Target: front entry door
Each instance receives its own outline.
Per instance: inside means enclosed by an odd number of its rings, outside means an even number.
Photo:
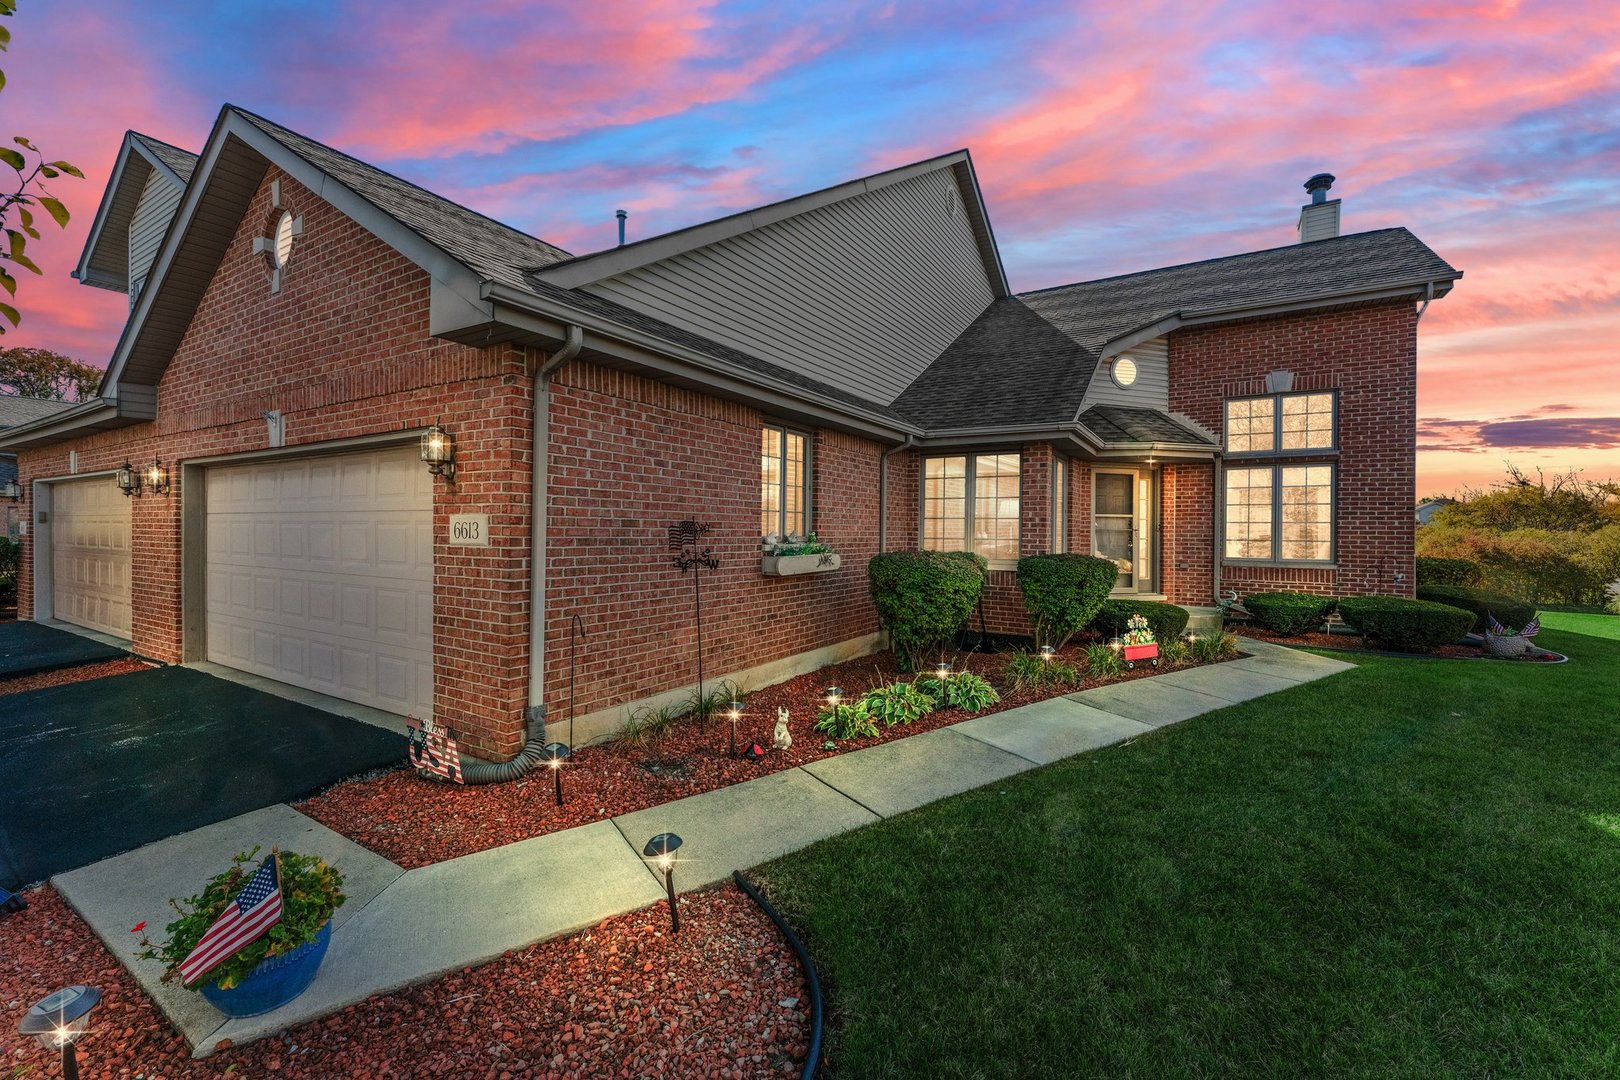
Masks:
[[[1097,470],[1092,475],[1097,485],[1092,500],[1092,554],[1114,563],[1119,569],[1119,578],[1115,582],[1115,593],[1135,593],[1145,587],[1147,547],[1144,495],[1139,494],[1142,484],[1136,470]]]

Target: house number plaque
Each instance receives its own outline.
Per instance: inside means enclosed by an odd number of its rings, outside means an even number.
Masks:
[[[489,546],[489,531],[488,514],[452,514],[449,519],[450,544],[454,546],[472,546],[485,547]]]

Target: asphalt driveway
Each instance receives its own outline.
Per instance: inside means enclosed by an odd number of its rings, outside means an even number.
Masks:
[[[116,659],[129,655],[125,650],[106,645],[84,636],[30,621],[0,621],[0,679],[8,679],[85,664]]]
[[[404,738],[371,725],[330,714],[192,670],[170,667],[0,697],[0,884],[11,889],[158,840],[270,805],[306,796],[344,777],[405,761]]]

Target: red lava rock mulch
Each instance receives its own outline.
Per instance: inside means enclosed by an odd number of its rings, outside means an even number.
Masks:
[[[655,760],[651,751],[612,743],[577,749],[564,768],[565,806],[556,807],[550,770],[542,766],[517,783],[468,787],[423,780],[407,769],[340,784],[298,805],[296,809],[405,868],[418,867],[673,801],[842,753],[933,730],[983,714],[942,708],[907,726],[882,727],[877,738],[843,740],[826,750],[827,736],[812,729],[827,686],[840,685],[849,701],[871,688],[914,677],[902,674],[892,653],[886,651],[825,668],[746,695],[746,712],[737,729],[739,750],[757,741],[767,752],[758,763],[727,756],[729,722],[717,715],[702,725],[694,718],[676,722]],[[984,713],[999,711],[1097,685],[1095,681],[1014,693],[1005,678],[1010,653],[959,654],[952,663],[991,679],[1002,699]],[[784,752],[770,748],[778,707],[788,707],[793,745]],[[1056,660],[1073,664],[1088,643],[1077,639]],[[1141,663],[1114,681],[1148,677],[1161,672]]]
[[[154,665],[132,658],[125,658],[4,680],[0,680],[0,696],[56,686],[133,673],[149,669]]]
[[[512,952],[488,964],[348,1008],[267,1039],[196,1061],[152,1001],[49,886],[28,893],[29,909],[0,919],[0,1003],[5,1011],[0,1072],[7,1076],[60,1076],[55,1056],[14,1036],[16,1019],[29,1005],[61,986],[82,982],[97,986],[105,995],[80,1046],[81,1070],[85,1076],[326,1078],[335,1077],[695,1077],[732,1078],[797,1075],[808,1050],[810,1005],[798,960],[766,915],[734,885],[681,897],[681,934],[671,935],[665,904],[606,920],[593,929]]]
[[[1351,652],[1383,652],[1376,645],[1370,644],[1357,634],[1315,632],[1291,636],[1283,636],[1257,626],[1244,626],[1236,630],[1241,636],[1258,640],[1299,647],[1312,647]],[[1515,658],[1500,658],[1489,655],[1480,646],[1469,643],[1458,643],[1419,653],[1409,654],[1415,657],[1434,657],[1456,659],[1511,659],[1524,662],[1555,662],[1563,659],[1560,654],[1548,652],[1532,646],[1531,653]]]

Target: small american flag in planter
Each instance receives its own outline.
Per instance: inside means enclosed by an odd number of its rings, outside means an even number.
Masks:
[[[282,899],[280,891],[278,853],[272,852],[236,897],[203,936],[193,950],[181,963],[179,969],[183,984],[189,986],[267,932],[282,916]]]

